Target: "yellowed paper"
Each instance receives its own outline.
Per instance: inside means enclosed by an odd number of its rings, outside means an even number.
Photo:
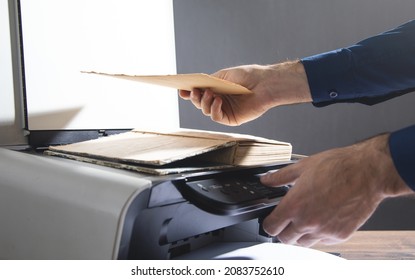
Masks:
[[[87,141],[80,142],[67,145],[56,146],[50,147],[50,150],[75,154],[82,156],[93,155],[105,159],[115,159],[127,162],[155,165],[162,165],[205,153],[220,148],[232,146],[236,145],[236,142],[226,140],[202,138],[198,139],[186,137],[130,131],[124,133]]]
[[[217,163],[229,165],[250,165],[267,164],[291,160],[292,147],[289,143],[242,134],[224,133],[209,131],[183,129],[176,131],[145,131],[135,130],[102,138],[65,145],[49,147],[50,151],[61,154],[65,153],[82,157],[90,157],[96,159],[119,162],[161,166],[186,159],[190,159]]]
[[[136,75],[116,74],[112,74],[96,72],[90,71],[92,72],[82,72],[84,73],[95,74],[109,76],[133,81],[146,83],[178,89],[191,91],[194,88],[199,88],[203,89],[210,88],[216,93],[221,94],[249,94],[253,92],[238,84],[233,83],[226,80],[220,79],[210,75],[201,73],[200,73],[169,75]]]

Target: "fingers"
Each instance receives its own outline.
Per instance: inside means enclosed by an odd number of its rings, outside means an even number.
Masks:
[[[287,244],[296,244],[302,237],[304,235],[308,233],[304,228],[298,229],[292,220],[296,217],[295,207],[289,207],[293,205],[292,198],[291,200],[293,188],[281,201],[277,207],[272,212],[263,222],[263,230],[272,236],[277,236],[280,241]],[[263,184],[276,187],[291,184],[295,185],[295,182],[301,174],[302,165],[299,162],[288,166],[276,171],[269,172],[261,177],[260,179]],[[304,238],[301,242],[307,245],[312,244],[317,241]]]
[[[285,235],[279,236],[285,229],[289,229],[292,223],[292,213],[290,213],[290,208],[283,205],[286,204],[286,200],[284,197],[279,204],[264,220],[262,226],[265,232],[272,236],[276,236],[281,242],[290,244],[294,239],[289,235]],[[292,228],[287,233],[292,234],[296,231]]]
[[[215,97],[217,98],[214,98],[211,109],[211,119],[216,122],[218,122],[220,123],[224,121],[225,115],[222,109],[223,100],[219,97]]]
[[[183,90],[179,90],[179,95],[182,99],[187,100],[191,99],[190,98],[190,91]]]
[[[311,230],[306,231],[298,229],[295,224],[291,222],[284,229],[279,235],[278,233],[278,238],[280,242],[286,244],[299,245],[305,247],[310,247],[317,243],[321,241],[321,237],[318,235],[313,234]]]
[[[306,234],[299,238],[296,243],[301,246],[306,247],[310,247],[322,241],[320,240],[322,239],[315,237],[314,237],[310,234]]]
[[[305,247],[309,247],[317,243],[322,239],[319,234],[316,234],[311,227],[299,227],[295,222],[295,217],[288,216],[284,216],[284,213],[279,212],[274,210],[264,221],[263,226],[265,232],[272,236],[276,236],[281,243],[287,244],[291,244],[300,245]],[[276,209],[279,207],[278,205]]]
[[[290,225],[291,221],[285,217],[280,217],[282,216],[275,215],[276,208],[280,207],[278,206],[277,206],[270,215],[267,216],[264,220],[262,226],[264,231],[269,235],[278,237],[279,240],[284,243],[288,242],[289,240],[284,240],[284,236],[281,240],[279,234],[286,228]]]
[[[318,242],[319,242],[320,238],[313,237],[313,235],[308,233],[309,232],[302,231],[297,228],[294,223],[290,222],[284,229],[279,235],[278,233],[278,239],[279,239],[281,243],[288,244],[293,244],[300,245],[306,247],[312,246],[313,245]]]
[[[204,90],[206,91],[201,95],[200,102],[200,108],[202,111],[204,115],[209,116],[211,115],[211,108],[215,97],[212,91],[208,90]]]
[[[190,100],[194,106],[202,111],[205,116],[211,116],[212,120],[219,122],[224,119],[224,114],[222,108],[222,104],[223,102],[221,97],[217,96],[209,89],[204,90],[198,89],[193,89],[192,91],[188,91],[182,90],[179,91],[179,96],[185,100]]]
[[[272,212],[263,222],[263,228],[269,235],[276,236],[280,234],[291,223],[289,210],[290,208],[285,206],[288,200],[289,192],[281,201],[279,204]],[[275,187],[282,186],[288,184],[293,184],[299,175],[296,164],[294,164],[281,169],[264,174],[266,175],[261,176],[260,180],[262,184]]]
[[[289,184],[294,184],[295,181],[299,176],[301,172],[301,168],[298,163],[287,166],[281,169],[269,172],[262,176],[261,176],[260,180],[262,184],[269,186],[277,187]]]
[[[179,91],[179,95],[182,99],[186,100],[190,100],[196,108],[201,109],[202,105],[201,106],[203,93],[200,89],[193,89],[192,91],[180,90]]]
[[[210,108],[213,102],[215,96],[213,92],[209,89],[203,90],[195,88],[191,91],[181,90],[179,92],[179,96],[185,100],[190,100],[196,108],[201,109],[204,113],[205,114],[210,114]]]
[[[201,105],[202,99],[203,94],[201,90],[197,89],[193,89],[190,93],[190,97],[189,95],[190,100],[196,108],[201,109]]]

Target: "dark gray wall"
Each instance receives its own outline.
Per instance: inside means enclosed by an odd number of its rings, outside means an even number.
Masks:
[[[367,37],[392,28],[414,18],[415,0],[315,0],[311,1],[295,0],[174,0],[177,62],[178,73],[204,72],[211,73],[223,68],[243,64],[269,64],[290,59],[294,59],[350,45]],[[392,131],[415,123],[415,94],[410,94],[372,107],[358,104],[339,104],[317,109],[309,104],[286,106],[273,109],[257,120],[238,127],[228,127],[214,123],[188,102],[180,101],[180,122],[183,127],[247,133],[291,142],[296,153],[310,154],[335,147],[347,145],[385,131]],[[368,224],[368,228],[415,228],[415,203],[407,198],[385,202]],[[399,219],[394,218],[399,213]]]

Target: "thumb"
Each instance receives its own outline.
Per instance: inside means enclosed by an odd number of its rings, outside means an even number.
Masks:
[[[261,183],[267,186],[277,187],[289,184],[293,184],[300,174],[298,169],[297,164],[293,164],[278,170],[272,171],[269,172],[260,177],[260,179]]]
[[[211,76],[213,76],[220,79],[227,79],[228,69],[222,69],[216,72],[211,74]]]

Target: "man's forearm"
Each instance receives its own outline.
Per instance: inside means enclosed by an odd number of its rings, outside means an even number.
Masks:
[[[270,108],[282,105],[303,103],[312,102],[312,99],[306,73],[303,64],[298,60],[275,64],[268,66],[266,71],[264,71],[264,78],[261,82],[265,88],[269,89],[269,94],[271,96],[271,101]]]

